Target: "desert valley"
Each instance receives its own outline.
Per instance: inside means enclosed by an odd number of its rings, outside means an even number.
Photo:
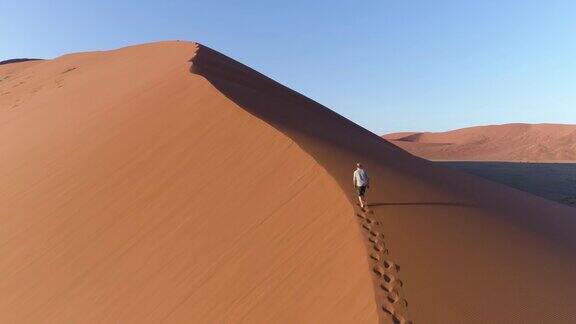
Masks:
[[[555,201],[576,207],[576,125],[550,124],[512,124],[483,126],[473,127],[438,133],[425,132],[401,133],[393,133],[382,137],[417,156],[497,182]]]

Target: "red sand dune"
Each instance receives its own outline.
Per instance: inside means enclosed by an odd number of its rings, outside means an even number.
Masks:
[[[394,144],[417,156],[432,160],[488,161],[529,161],[538,162],[561,161],[576,161],[576,125],[552,124],[519,124],[512,124],[481,126],[466,128],[445,132],[434,133],[430,132],[410,132],[394,133],[382,136]]]
[[[576,222],[572,209],[468,175],[451,171],[410,155],[315,102],[202,45],[185,42],[159,42],[109,51],[66,55],[53,60],[0,65],[0,323],[294,323],[384,323],[413,321],[417,323],[564,323],[576,321]],[[351,174],[355,161],[364,161],[373,183],[368,196],[374,213],[355,212]]]

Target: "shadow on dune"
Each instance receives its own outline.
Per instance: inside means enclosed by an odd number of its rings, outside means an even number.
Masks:
[[[368,204],[369,207],[395,206],[437,206],[458,207],[462,207],[479,208],[479,206],[478,205],[462,203],[439,202],[391,202],[389,203],[378,203]]]
[[[43,59],[33,58],[14,58],[16,59],[11,59],[0,61],[0,65],[4,65],[8,64],[25,62],[30,61],[36,61],[41,60]]]
[[[344,190],[356,163],[359,158],[370,170],[382,165],[394,169],[402,168],[404,174],[423,175],[421,165],[431,165],[430,162],[416,158],[383,139],[316,102],[290,89],[254,70],[203,45],[198,44],[197,52],[191,60],[190,72],[204,77],[225,96],[243,109],[272,126],[287,136],[319,162],[336,180]]]
[[[548,201],[465,173],[447,169],[429,161],[414,156],[325,107],[242,64],[201,44],[197,44],[197,50],[191,60],[190,72],[203,77],[225,96],[241,108],[286,135],[318,162],[337,182],[354,206],[356,198],[350,188],[351,175],[356,162],[362,162],[369,171],[374,182],[394,186],[394,190],[386,190],[383,185],[371,191],[375,201],[406,199],[417,201],[457,199],[474,203],[478,207],[489,209],[484,215],[489,217],[496,216],[500,219],[508,219],[521,226],[544,235],[576,250],[576,222],[572,208]],[[434,206],[455,207],[452,205],[441,205]]]

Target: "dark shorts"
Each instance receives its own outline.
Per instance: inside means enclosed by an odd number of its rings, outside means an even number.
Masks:
[[[363,197],[365,194],[367,186],[359,186],[361,187],[357,187],[357,192],[358,196]]]

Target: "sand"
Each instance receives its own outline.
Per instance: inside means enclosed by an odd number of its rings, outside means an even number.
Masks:
[[[51,60],[0,65],[0,284],[0,322],[15,323],[349,323],[406,322],[425,323],[563,323],[575,321],[576,297],[576,224],[572,209],[436,165],[411,155],[313,101],[204,46],[188,42],[160,42],[101,52],[70,54]],[[373,183],[368,195],[372,213],[363,213],[355,206],[351,175],[356,161],[364,162]]]
[[[554,124],[527,124],[518,123],[510,124],[470,127],[446,132],[435,133],[431,132],[410,132],[394,133],[382,136],[387,140],[417,156],[432,160],[455,161],[508,161],[537,162],[576,162],[576,125]]]

